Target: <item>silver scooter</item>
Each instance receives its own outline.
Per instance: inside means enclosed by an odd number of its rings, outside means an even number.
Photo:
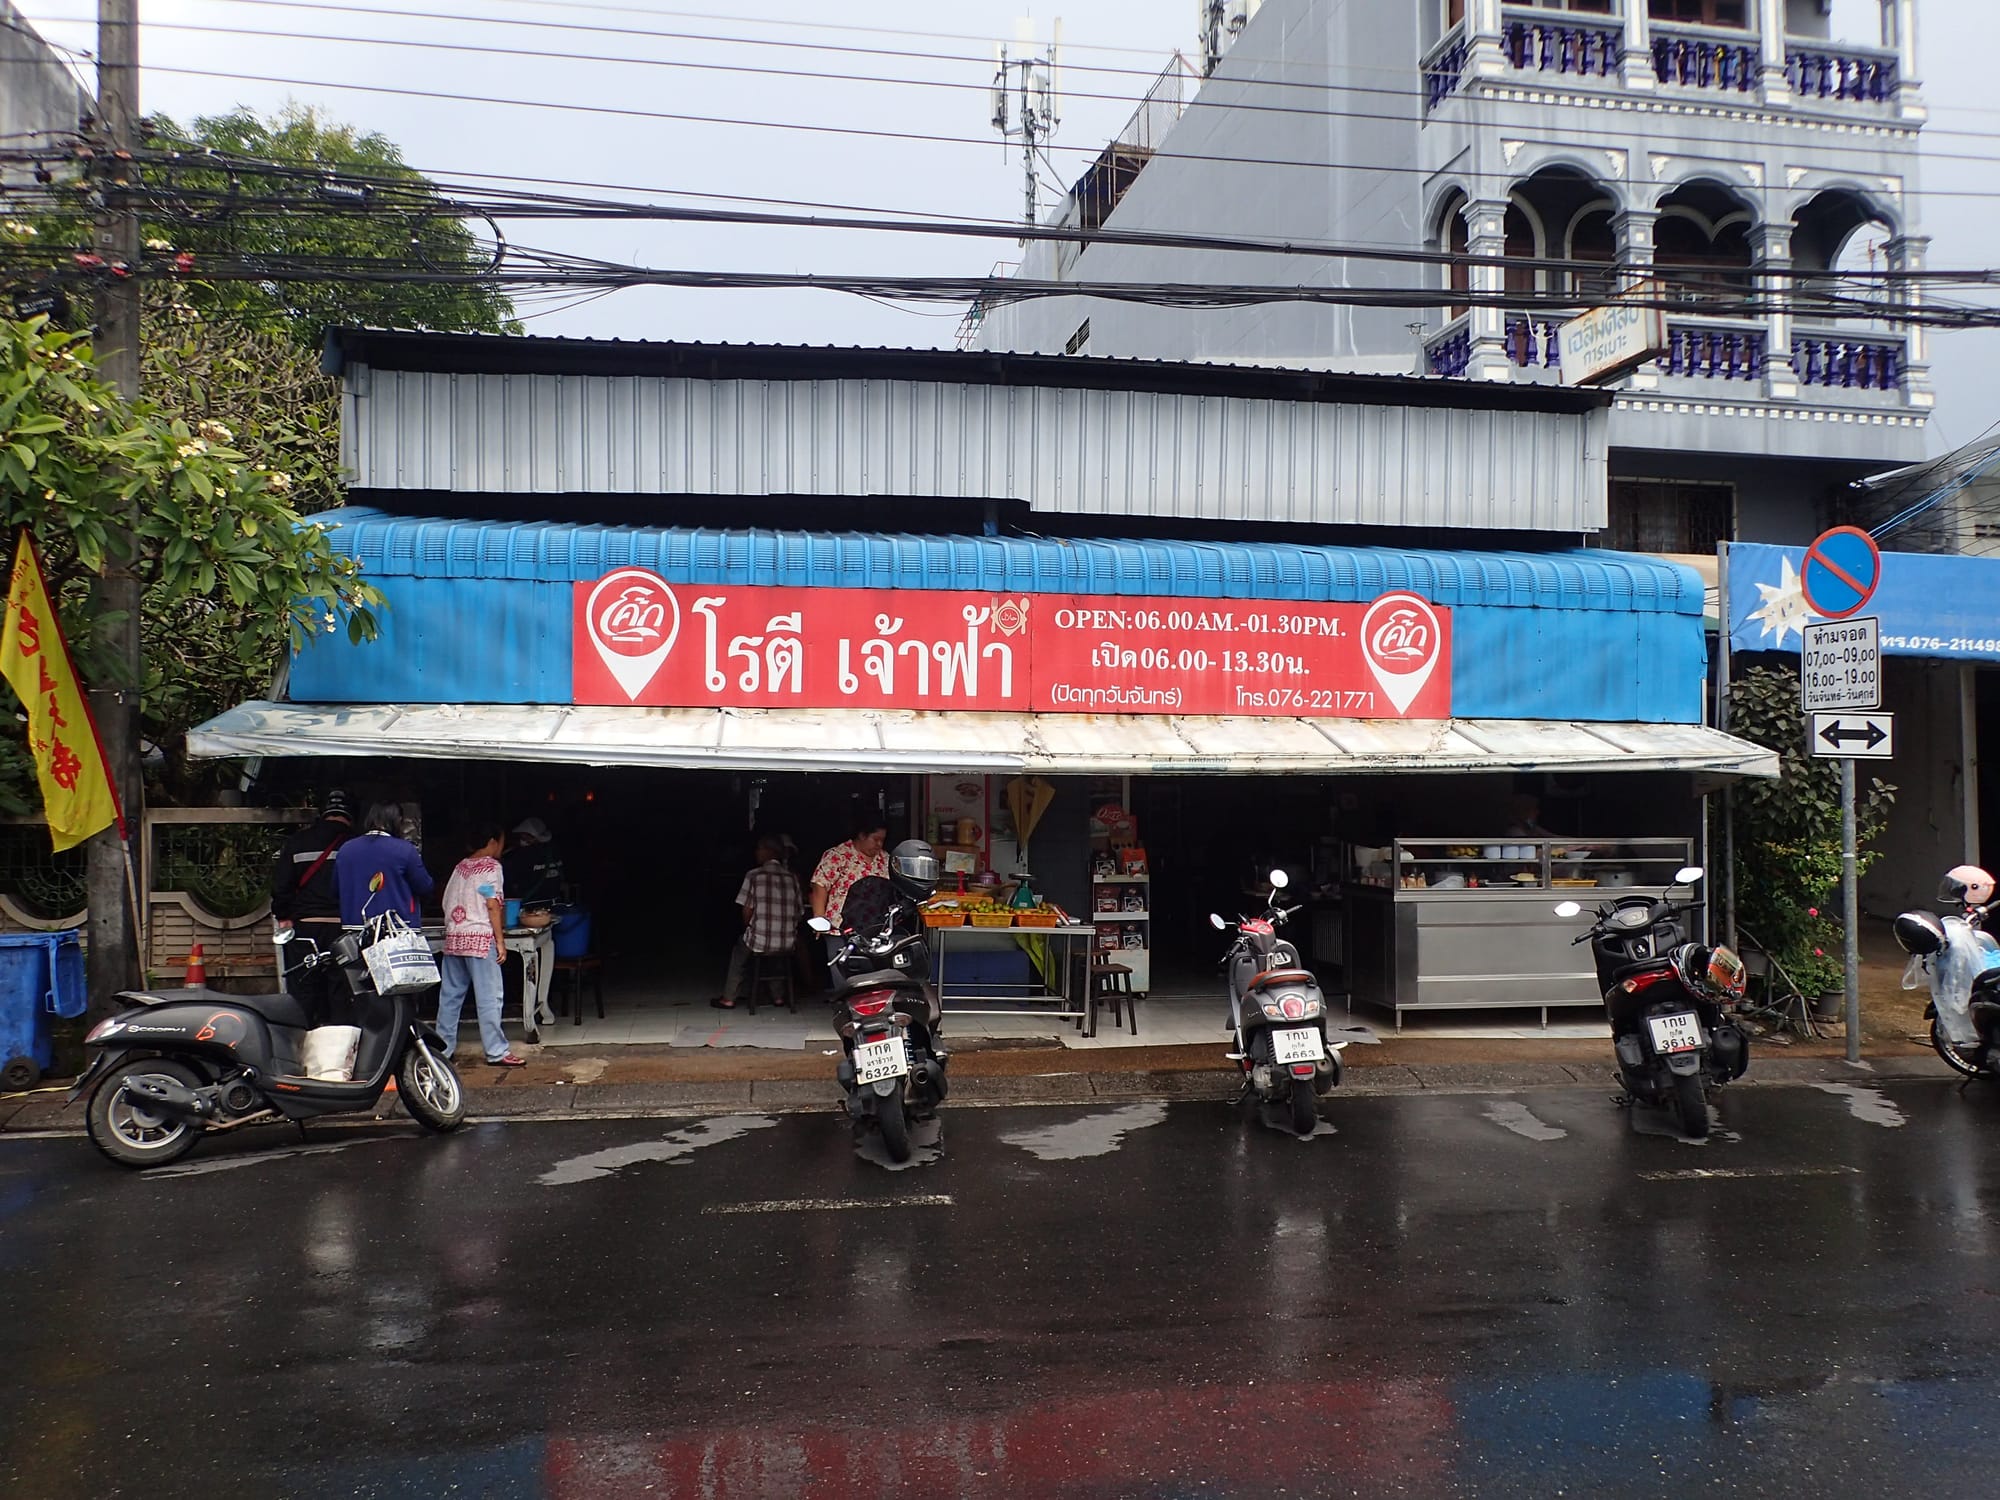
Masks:
[[[1347,1042],[1328,1042],[1324,998],[1315,976],[1302,965],[1296,947],[1280,938],[1277,930],[1301,908],[1280,906],[1277,894],[1290,883],[1284,870],[1271,871],[1271,892],[1264,915],[1231,923],[1211,912],[1212,926],[1238,935],[1224,959],[1236,1047],[1228,1056],[1242,1065],[1244,1097],[1255,1097],[1262,1105],[1287,1107],[1291,1126],[1300,1136],[1312,1135],[1319,1123],[1318,1100],[1339,1084],[1344,1070],[1340,1053]]]

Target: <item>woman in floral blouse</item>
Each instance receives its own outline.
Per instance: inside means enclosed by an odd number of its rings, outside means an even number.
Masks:
[[[840,929],[842,913],[847,894],[856,881],[869,876],[889,877],[889,866],[885,848],[887,828],[882,821],[864,819],[850,840],[824,852],[811,877],[811,899],[813,915],[827,918],[837,933]]]
[[[523,1066],[526,1061],[510,1051],[501,1021],[503,1001],[501,964],[504,959],[503,876],[499,857],[506,836],[498,823],[477,824],[467,840],[469,852],[455,867],[444,891],[445,938],[437,1025],[448,1056],[455,1050],[458,1026],[467,989],[472,990],[486,1062],[498,1066]]]

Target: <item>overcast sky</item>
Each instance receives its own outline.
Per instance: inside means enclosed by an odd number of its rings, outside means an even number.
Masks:
[[[223,28],[237,34],[147,28],[142,105],[183,119],[244,104],[269,112],[297,99],[398,142],[411,164],[440,175],[482,173],[958,215],[1008,218],[1020,211],[1021,166],[987,125],[992,42],[1015,36],[1021,0],[881,0],[869,7],[833,7],[820,0],[745,0],[734,15],[716,0],[610,0],[349,0],[318,7],[272,0],[140,0],[146,20]],[[1923,90],[1931,113],[1921,214],[1934,268],[2000,263],[1990,231],[2000,205],[2000,99],[1991,86],[2000,47],[2000,7],[1991,0],[1923,0],[1919,7]],[[757,227],[543,224],[509,226],[521,242],[654,266],[915,275],[980,275],[1016,254],[1015,243]],[[643,288],[534,318],[529,331],[611,337],[925,346],[951,341],[957,313],[912,313],[840,293],[699,292]],[[1151,71],[1194,44],[1197,0],[1067,0],[1033,8],[1038,37],[1060,10],[1068,71],[1052,179],[1067,185],[1128,116]],[[2000,368],[2000,332],[1937,338],[1935,449],[1967,443],[2000,416],[1988,393]],[[932,142],[437,100],[430,92],[952,137]],[[48,37],[71,47],[93,47],[95,0],[15,0]],[[521,56],[248,35],[246,30],[481,44]],[[1876,0],[1836,0],[1836,22],[1849,40],[1876,41]],[[599,32],[382,15],[390,10],[612,27]],[[832,80],[658,65],[667,61],[834,73]],[[837,44],[943,56],[871,56],[826,49]],[[817,44],[804,49],[695,39],[691,35]],[[367,84],[412,91],[406,96],[311,85]],[[1191,204],[1189,228],[1214,228]],[[308,81],[303,84],[250,82],[244,75]],[[858,81],[869,76],[955,86]]]

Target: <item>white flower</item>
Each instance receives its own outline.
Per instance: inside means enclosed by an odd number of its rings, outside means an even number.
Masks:
[[[4,228],[7,233],[22,238],[31,238],[38,237],[38,230],[33,224],[20,221],[9,220],[5,223]]]
[[[205,451],[206,445],[202,440],[196,439],[177,446],[176,451],[180,458],[184,460],[198,456]]]
[[[204,420],[197,426],[200,437],[214,441],[226,443],[233,440],[234,434],[232,430],[221,422],[212,420]]]
[[[145,247],[150,250],[157,251],[167,251],[173,248],[171,242],[157,238],[150,238],[145,241]]]
[[[281,494],[289,492],[293,486],[293,480],[287,472],[281,471],[272,471],[267,477],[268,486],[273,491]]]

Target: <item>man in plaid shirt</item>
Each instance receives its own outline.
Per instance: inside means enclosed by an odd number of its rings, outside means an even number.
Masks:
[[[755,850],[756,866],[745,875],[735,899],[742,913],[743,930],[731,952],[723,994],[712,1003],[721,1008],[734,1008],[739,997],[749,955],[792,952],[803,907],[797,879],[784,862],[782,847],[776,838],[766,836],[759,839]]]

